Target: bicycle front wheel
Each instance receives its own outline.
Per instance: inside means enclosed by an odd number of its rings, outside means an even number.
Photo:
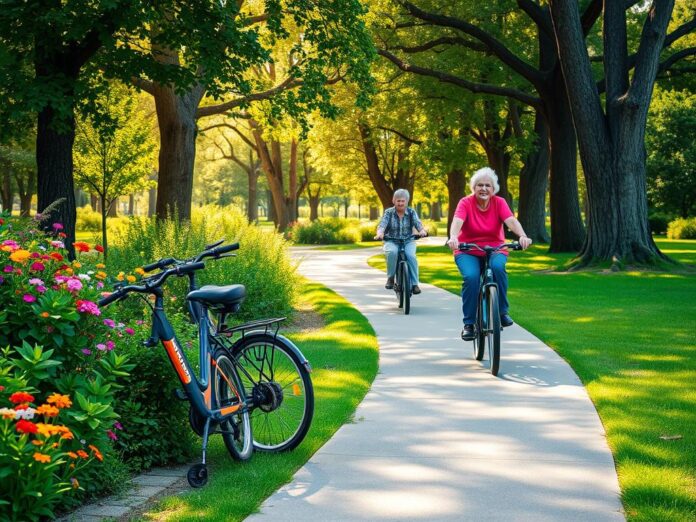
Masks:
[[[236,405],[243,405],[245,397],[244,389],[241,383],[233,362],[230,358],[227,351],[222,349],[215,352],[213,372],[214,395],[217,408],[224,408]],[[220,427],[225,445],[233,459],[242,461],[248,460],[253,454],[252,430],[249,412],[244,407],[240,413],[233,414],[220,423]]]
[[[261,451],[272,452],[286,451],[295,448],[306,436],[312,420],[314,408],[314,398],[312,382],[308,370],[295,352],[280,338],[265,334],[249,334],[234,347],[233,355],[239,368],[240,377],[245,389],[250,391],[252,401],[251,422],[254,448]]]
[[[410,313],[410,299],[411,295],[410,280],[408,266],[404,261],[401,272],[401,282],[400,282],[402,289],[404,314],[407,315]]]
[[[486,308],[486,302],[483,298],[479,298],[475,327],[475,335],[473,344],[474,350],[474,356],[477,361],[481,361],[484,356],[486,335],[484,321],[483,320]]]
[[[488,286],[488,325],[487,336],[490,364],[490,371],[495,377],[498,373],[500,360],[500,314],[498,306],[498,298],[497,287],[493,286]]]

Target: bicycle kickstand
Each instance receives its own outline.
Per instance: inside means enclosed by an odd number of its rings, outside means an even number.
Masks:
[[[207,417],[204,425],[202,447],[202,462],[191,466],[187,474],[187,480],[192,487],[197,488],[204,486],[207,482],[208,476],[206,461],[206,453],[208,442],[211,418]]]

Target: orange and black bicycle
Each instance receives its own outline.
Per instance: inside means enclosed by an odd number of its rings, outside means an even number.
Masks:
[[[154,306],[148,302],[152,309],[152,334],[143,344],[151,348],[161,342],[183,387],[176,397],[190,402],[189,420],[193,430],[202,438],[202,462],[190,467],[187,477],[191,487],[202,487],[207,481],[206,451],[210,434],[220,433],[231,456],[238,460],[249,460],[254,450],[273,452],[292,450],[303,440],[311,424],[314,408],[314,397],[308,361],[294,344],[279,333],[281,318],[259,320],[232,327],[225,326],[227,316],[238,311],[246,296],[245,286],[237,284],[220,286],[207,285],[197,289],[195,273],[205,267],[203,259],[217,259],[234,256],[228,253],[239,249],[239,244],[222,245],[220,240],[189,260],[167,258],[143,267],[146,273],[160,268],[160,273],[142,279],[138,284],[117,284],[113,292],[98,302],[102,307],[124,298],[131,293],[154,295]],[[171,276],[188,276],[189,292],[186,296],[191,316],[198,326],[200,375],[196,376],[164,311],[163,283]]]

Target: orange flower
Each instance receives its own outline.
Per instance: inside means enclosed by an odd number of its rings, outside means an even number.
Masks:
[[[74,489],[78,489],[79,487],[79,483],[77,479],[73,477],[70,478],[70,479],[72,486]]]
[[[38,462],[45,463],[51,462],[51,456],[49,455],[43,454],[39,452],[35,452],[33,456],[34,460]]]
[[[50,317],[50,314],[47,312],[45,311],[40,314],[41,317],[46,318]]]
[[[70,458],[75,459],[79,458],[78,457],[78,456],[75,452],[69,451],[71,452],[67,452],[67,454]]]
[[[93,453],[94,455],[99,461],[103,461],[103,456],[99,449],[93,445],[89,444],[91,445],[88,446]]]
[[[141,276],[145,274],[145,272],[143,268],[141,267],[139,267],[134,270],[134,271],[136,274],[141,275]]]
[[[80,252],[89,252],[90,248],[90,246],[85,242],[81,242],[77,241],[79,242],[74,242],[73,245],[76,250]]]
[[[33,445],[39,446],[43,445],[44,442],[40,440],[33,440],[31,441]]]
[[[74,268],[81,268],[82,266],[82,264],[77,261],[73,261],[73,263],[72,263]]]
[[[77,454],[80,458],[85,459],[89,458],[89,455],[83,450],[79,450],[78,449]]]
[[[55,406],[60,409],[65,408],[69,408],[72,404],[69,395],[63,395],[56,393],[54,393],[47,398],[46,402]]]
[[[136,277],[132,275],[128,275],[127,277],[126,275],[126,280],[130,283],[134,283],[136,281]]]
[[[73,440],[74,438],[74,436],[72,432],[68,431],[61,435],[61,439],[69,440]]]
[[[29,251],[23,249],[19,249],[11,253],[9,257],[13,262],[22,263],[27,261],[31,255]]]
[[[37,433],[46,437],[49,437],[56,433],[55,428],[53,425],[44,423],[37,423],[36,425],[37,429]]]
[[[101,280],[106,278],[107,276],[107,274],[106,273],[102,271],[98,271],[95,275],[95,278]]]
[[[98,269],[102,269],[106,268],[106,265],[102,263],[98,263],[94,266]]]
[[[36,413],[48,417],[56,417],[59,413],[60,410],[56,407],[48,404],[43,404],[36,409]]]

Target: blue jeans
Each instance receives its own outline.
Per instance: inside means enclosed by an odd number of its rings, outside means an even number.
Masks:
[[[411,284],[411,286],[418,285],[418,265],[416,257],[416,246],[415,241],[410,241],[405,244],[405,251]],[[395,274],[398,258],[398,253],[399,247],[396,243],[389,241],[385,241],[383,249],[385,254],[387,265],[387,273],[388,277],[393,277]]]
[[[462,291],[462,302],[463,320],[464,324],[475,324],[476,318],[476,312],[480,283],[480,278],[483,262],[483,258],[463,253],[455,256],[455,262],[463,278]],[[507,259],[506,255],[499,253],[495,253],[491,258],[490,265],[493,271],[494,279],[498,286],[499,302],[499,310],[501,315],[508,313],[509,305],[507,298],[508,279],[505,267]]]

